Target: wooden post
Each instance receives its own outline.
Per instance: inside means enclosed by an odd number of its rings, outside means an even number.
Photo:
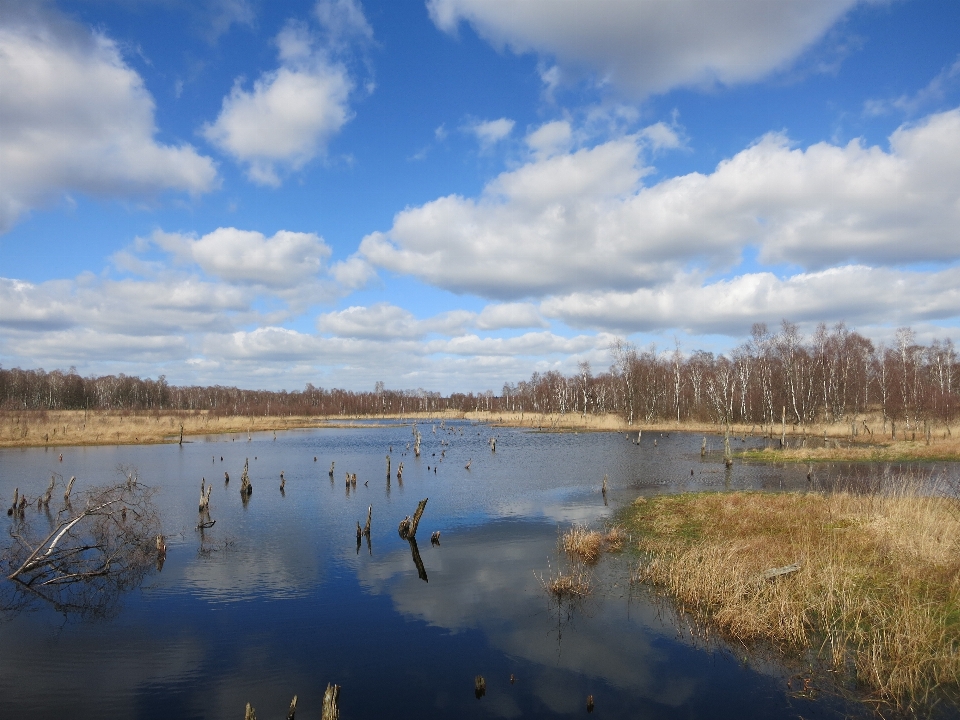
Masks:
[[[289,708],[286,720],[295,720],[296,709],[298,696],[294,695]]]
[[[391,459],[390,455],[386,455],[386,474],[387,478],[390,478],[391,474]]]
[[[372,509],[372,504],[368,508],[368,514],[365,526],[362,535],[369,537],[371,531]]]
[[[328,683],[323,699],[321,720],[339,720],[339,702],[340,686]]]

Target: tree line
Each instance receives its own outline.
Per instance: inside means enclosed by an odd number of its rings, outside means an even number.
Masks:
[[[699,351],[684,355],[679,345],[664,352],[653,346],[643,349],[619,340],[611,350],[613,363],[607,372],[594,376],[588,363],[580,362],[576,375],[565,376],[558,372],[534,373],[530,380],[503,387],[502,399],[506,408],[539,412],[618,413],[631,423],[693,420],[720,424],[737,423],[764,426],[779,424],[804,425],[816,422],[861,422],[868,413],[880,415],[885,429],[888,422],[902,422],[908,430],[929,422],[953,422],[960,407],[957,354],[952,340],[934,340],[928,345],[918,344],[911,328],[899,328],[891,345],[877,344],[839,322],[831,328],[821,323],[810,337],[804,337],[796,324],[785,321],[775,333],[762,323],[754,324],[750,338],[725,355]]]
[[[877,344],[841,323],[829,327],[821,323],[810,337],[804,337],[796,325],[785,320],[776,332],[756,323],[749,338],[725,355],[698,350],[685,354],[677,343],[672,349],[641,348],[619,339],[611,349],[611,366],[595,375],[588,362],[580,362],[576,373],[536,372],[527,380],[504,384],[499,396],[493,392],[444,394],[423,390],[389,390],[379,381],[371,392],[325,389],[309,384],[301,391],[244,390],[232,386],[170,386],[162,375],[154,381],[121,374],[82,378],[74,368],[64,371],[0,369],[0,410],[59,410],[64,409],[209,412],[218,415],[286,415],[371,416],[417,412],[472,411],[545,413],[620,414],[630,423],[689,421],[769,426],[784,422],[799,426],[815,422],[856,422],[869,413],[878,413],[884,422],[902,422],[907,429],[929,422],[952,422],[960,406],[957,353],[950,338],[919,345],[911,328],[899,328],[891,345]]]

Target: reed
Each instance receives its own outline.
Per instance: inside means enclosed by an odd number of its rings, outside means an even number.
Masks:
[[[954,699],[960,686],[960,502],[943,489],[906,478],[869,493],[840,492],[827,494],[718,493],[665,496],[636,502],[625,513],[643,557],[637,576],[674,597],[680,612],[738,642],[769,642],[788,653],[812,652],[836,671],[849,671],[881,701],[908,711],[927,706],[941,690]],[[797,563],[801,570],[767,580],[764,571]]]
[[[612,527],[605,533],[595,530],[591,530],[579,523],[566,531],[560,538],[560,547],[566,553],[583,562],[590,564],[596,563],[604,552],[613,552],[618,551],[622,548],[626,534],[620,527]]]

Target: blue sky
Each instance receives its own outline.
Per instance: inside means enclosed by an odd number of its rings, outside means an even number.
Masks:
[[[39,3],[1,1],[0,27],[0,365],[167,377],[170,382],[296,389],[306,384],[369,390],[378,379],[395,388],[482,392],[551,368],[570,373],[582,359],[604,370],[615,337],[661,348],[728,350],[746,338],[753,322],[845,323],[881,343],[908,324],[922,341],[956,335],[960,301],[960,4],[919,0],[649,0],[578,2],[562,0],[330,0],[272,3],[255,0],[96,0]]]

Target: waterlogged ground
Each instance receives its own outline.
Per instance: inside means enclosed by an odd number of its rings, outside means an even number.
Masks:
[[[0,450],[0,499],[8,506],[16,486],[33,498],[44,492],[51,473],[78,477],[74,490],[116,482],[118,465],[136,467],[143,482],[156,487],[168,548],[165,564],[94,617],[66,616],[42,601],[0,616],[0,718],[241,718],[249,701],[262,719],[283,718],[292,695],[299,695],[299,717],[318,717],[326,683],[340,684],[342,718],[564,717],[585,715],[587,695],[595,697],[594,717],[637,718],[847,717],[868,711],[832,695],[796,696],[786,684],[793,671],[687,637],[660,604],[629,583],[630,561],[608,557],[595,571],[595,592],[578,607],[560,606],[545,593],[540,582],[566,563],[556,552],[558,533],[577,521],[597,526],[637,495],[693,489],[798,488],[882,475],[882,467],[817,465],[809,482],[807,466],[721,465],[717,437],[702,460],[700,435],[646,433],[641,439],[616,433],[558,434],[451,423],[421,426],[423,453],[413,458],[411,427],[397,424],[358,429],[329,429],[212,437],[178,445]],[[415,546],[398,537],[397,524],[429,496]],[[197,531],[200,478],[212,483],[211,530]],[[26,518],[39,529],[48,527],[63,489],[58,486],[49,516],[29,507]],[[249,458],[254,494],[244,506],[238,489],[244,461]],[[368,504],[373,506],[372,537],[356,548],[356,522],[365,520]],[[474,676],[486,678],[486,696],[474,697]],[[358,474],[356,489],[346,489],[346,472]],[[394,478],[386,482],[386,454],[391,455]],[[607,505],[599,492],[604,474],[608,475]],[[402,484],[394,476],[400,461],[405,464]],[[441,531],[441,545],[430,544],[432,531]],[[3,537],[13,521],[3,514]],[[487,442],[498,436],[495,454]]]

